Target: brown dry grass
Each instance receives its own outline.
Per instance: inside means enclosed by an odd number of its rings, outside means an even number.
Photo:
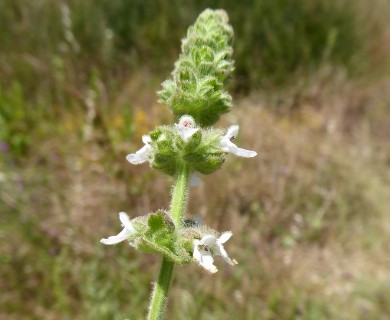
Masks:
[[[241,129],[238,144],[245,148],[257,150],[260,155],[254,159],[230,158],[221,171],[204,179],[200,187],[192,191],[188,215],[201,215],[206,223],[221,231],[231,229],[234,235],[227,249],[240,263],[234,270],[221,265],[218,275],[211,277],[195,266],[182,267],[177,271],[169,311],[170,318],[229,319],[298,319],[383,319],[388,311],[388,288],[384,285],[390,281],[388,252],[390,228],[388,209],[390,196],[388,163],[390,158],[388,143],[390,98],[387,79],[372,85],[348,82],[342,75],[326,71],[303,85],[270,94],[260,93],[238,101],[234,110],[219,126],[240,123]],[[1,249],[3,260],[1,286],[5,289],[1,299],[6,319],[22,318],[30,313],[41,319],[58,319],[62,314],[81,319],[88,313],[91,319],[107,319],[130,313],[136,318],[145,312],[149,288],[148,283],[154,279],[158,263],[155,256],[142,256],[124,245],[118,248],[100,248],[98,240],[118,229],[117,212],[126,210],[132,217],[168,206],[171,181],[160,174],[152,172],[146,166],[132,167],[125,162],[124,155],[140,145],[139,136],[152,128],[158,119],[168,119],[168,114],[156,105],[150,105],[150,93],[138,86],[133,92],[141,97],[133,105],[134,112],[140,114],[140,124],[135,126],[134,141],[101,142],[102,128],[95,125],[92,137],[83,142],[78,132],[69,135],[65,140],[55,135],[41,142],[23,165],[9,168],[4,173],[0,196],[8,212],[15,216],[1,233],[8,241],[2,241]],[[107,286],[107,294],[96,295]],[[114,109],[111,120],[118,117]],[[133,95],[130,82],[128,94]],[[112,121],[106,119],[107,128]]]

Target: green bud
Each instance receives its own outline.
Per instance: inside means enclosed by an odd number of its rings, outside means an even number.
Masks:
[[[223,88],[224,83],[234,68],[232,57],[232,47],[233,31],[228,22],[227,14],[222,10],[214,10],[206,9],[198,18],[194,25],[189,27],[186,38],[182,39],[182,51],[172,73],[172,78],[162,83],[162,90],[158,92],[159,102],[166,104],[177,117],[187,114],[192,116],[199,125],[203,127],[212,125],[218,120],[221,114],[228,112],[232,104],[231,96]]]

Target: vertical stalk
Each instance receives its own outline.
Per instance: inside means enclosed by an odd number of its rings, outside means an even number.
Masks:
[[[188,198],[188,189],[189,173],[189,169],[187,164],[183,164],[180,168],[178,174],[177,174],[175,183],[173,187],[172,196],[170,207],[170,215],[176,226],[180,226],[183,222],[184,218],[184,214],[187,206]]]
[[[163,257],[159,277],[155,285],[149,309],[148,320],[162,320],[167,300],[170,283],[173,271],[174,263]],[[183,222],[188,200],[189,167],[184,163],[179,169],[173,188],[170,209],[170,215],[176,226],[180,226]]]

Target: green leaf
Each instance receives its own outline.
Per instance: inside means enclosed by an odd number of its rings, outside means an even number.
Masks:
[[[156,232],[160,230],[161,229],[166,229],[171,232],[175,229],[175,226],[172,220],[167,213],[166,213],[162,211],[158,211],[158,212],[150,214],[149,218],[148,219],[148,225],[150,229],[151,232]]]
[[[157,231],[165,227],[165,225],[163,217],[161,213],[154,213],[149,216],[148,223],[149,228],[152,233]]]

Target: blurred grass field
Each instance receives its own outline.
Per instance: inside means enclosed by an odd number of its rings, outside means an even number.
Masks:
[[[167,319],[311,319],[387,319],[390,312],[390,151],[389,2],[385,0],[299,1],[169,1],[43,1],[5,0],[0,5],[0,319],[143,319],[147,309],[151,285],[158,273],[159,257],[140,254],[125,244],[104,248],[98,240],[120,229],[116,213],[125,211],[134,217],[169,205],[171,180],[145,166],[130,166],[124,156],[142,146],[139,138],[159,124],[173,122],[167,108],[156,103],[156,91],[167,77],[179,52],[180,37],[205,7],[221,7],[228,11],[235,33],[236,72],[230,84],[236,106],[217,126],[240,125],[239,145],[259,152],[259,157],[246,161],[232,157],[213,177],[203,177],[201,187],[192,189],[188,215],[201,215],[206,223],[220,230],[232,230],[234,235],[227,245],[228,253],[240,262],[234,269],[220,263],[219,272],[211,277],[196,266],[177,267],[167,312]]]

